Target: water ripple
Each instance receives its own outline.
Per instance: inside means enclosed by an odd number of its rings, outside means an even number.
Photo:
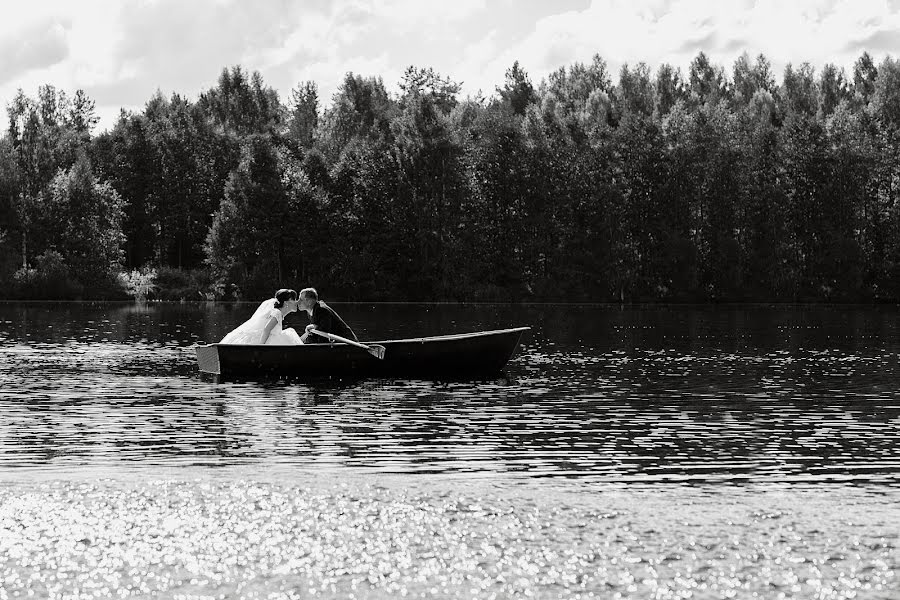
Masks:
[[[660,350],[604,351],[538,350],[533,343],[512,362],[505,377],[494,381],[456,382],[393,380],[303,382],[287,380],[212,383],[198,377],[191,348],[178,343],[65,341],[0,344],[0,468],[67,469],[124,462],[146,467],[173,464],[223,465],[273,461],[372,469],[379,472],[491,472],[501,474],[632,480],[839,480],[855,479],[896,482],[900,476],[900,406],[892,390],[897,366],[892,353],[861,355],[825,350],[748,354]]]
[[[362,380],[249,380],[218,383],[199,377],[191,346],[220,337],[247,315],[244,305],[0,305],[0,600],[19,597],[334,598],[625,598],[804,597],[826,599],[896,597],[900,511],[899,311],[885,308],[654,308],[566,307],[563,317],[557,307],[342,306],[365,340],[531,324],[533,329],[502,377],[480,381]]]
[[[896,494],[886,496],[862,490],[845,494],[840,505],[824,500],[817,489],[760,487],[750,490],[724,488],[712,493],[677,487],[664,490],[598,487],[589,495],[563,487],[534,491],[471,485],[465,490],[443,484],[408,489],[405,480],[281,483],[209,478],[191,481],[40,483],[11,490],[0,486],[0,598],[31,594],[46,597],[183,597],[304,598],[308,597],[373,598],[415,597],[478,598],[752,597],[886,598],[897,589]]]

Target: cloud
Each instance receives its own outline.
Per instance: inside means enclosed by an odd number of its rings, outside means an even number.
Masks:
[[[738,56],[751,45],[746,39],[740,38],[735,38],[726,41],[720,45],[720,49],[723,53]]]
[[[430,67],[464,84],[462,94],[492,93],[517,59],[536,85],[553,70],[601,55],[615,74],[623,64],[647,63],[653,69],[663,62],[685,69],[700,50],[726,69],[742,53],[767,55],[777,73],[787,62],[849,66],[866,49],[878,60],[881,54],[900,50],[900,0],[555,0],[456,0],[440,3],[417,0],[272,0],[256,3],[243,0],[145,0],[127,3],[110,0],[44,0],[16,4],[0,20],[0,107],[21,87],[30,95],[46,82],[68,91],[83,87],[96,101],[102,127],[111,126],[120,107],[139,110],[158,88],[166,95],[176,92],[192,98],[215,84],[222,69],[236,64],[259,72],[285,101],[296,84],[311,79],[319,85],[321,99],[326,105],[347,72],[380,77],[393,92],[406,66]]]
[[[267,79],[287,90],[303,80],[312,80],[318,83],[321,101],[327,104],[349,71],[361,76],[380,76],[389,90],[399,91],[398,84],[407,65],[439,67],[444,49],[455,46],[454,52],[468,47],[472,40],[465,32],[464,24],[486,10],[486,0],[462,0],[438,5],[417,0],[351,0],[347,2],[332,4],[328,11],[300,16],[293,25],[293,33],[280,43],[261,52],[258,59],[265,64],[264,74]]]
[[[679,46],[674,49],[677,54],[696,52],[700,50],[708,50],[717,47],[717,43],[718,37],[714,31],[710,31],[702,35],[684,41]]]
[[[892,29],[888,30],[879,30],[874,32],[862,39],[851,43],[847,45],[847,50],[854,50],[867,49],[870,53],[877,52],[897,52],[900,48],[900,29]]]
[[[151,3],[132,5],[123,15],[119,26],[123,34],[114,51],[120,67],[127,67],[151,89],[158,87],[185,93],[195,93],[201,88],[213,85],[222,68],[241,63],[261,49],[282,43],[291,33],[283,22],[291,22],[292,12],[278,12],[281,7],[296,10],[296,4],[267,2],[261,3],[238,2],[232,3],[205,1],[180,2],[172,0],[164,0]]]
[[[0,41],[0,54],[3,58],[0,62],[0,83],[5,83],[31,70],[43,68],[56,64],[66,58],[69,51],[66,36],[67,22],[61,19],[47,19],[29,26],[16,33],[3,37]]]
[[[480,87],[489,93],[501,82],[506,64],[497,77],[484,77],[484,63],[503,50],[513,32],[532,27],[535,18],[588,0],[562,0],[551,6],[541,0],[460,0],[439,4],[414,0],[315,0],[251,3],[240,0],[147,0],[131,3],[95,0],[72,3],[60,0],[23,4],[15,22],[20,24],[63,14],[73,22],[68,36],[70,55],[55,65],[9,76],[28,93],[34,94],[41,83],[51,83],[64,90],[83,88],[96,100],[102,128],[111,126],[120,108],[138,111],[157,89],[168,95],[175,92],[192,97],[215,85],[221,69],[235,64],[260,73],[285,101],[293,87],[307,79],[318,83],[321,101],[326,105],[348,71],[382,78],[389,90],[398,91],[397,85],[406,66],[432,67],[453,79],[476,82],[473,92]],[[572,54],[562,38],[551,61],[565,60]],[[0,105],[14,93],[14,88],[0,84]],[[6,30],[15,31],[11,20],[0,20],[0,40]]]
[[[728,68],[741,53],[766,54],[777,72],[787,64],[808,61],[816,67],[829,63],[849,66],[865,48],[874,53],[900,51],[900,1],[872,0],[635,0],[593,0],[588,7],[540,18],[532,30],[496,54],[482,69],[496,81],[501,80],[505,68],[517,59],[536,83],[557,68],[576,62],[589,62],[595,53],[606,59],[612,72],[617,73],[623,63],[635,64],[642,61],[654,68],[664,62],[685,69],[701,49],[714,61]]]
[[[433,2],[424,2],[420,0],[357,0],[349,3],[349,9],[356,12],[363,21],[372,23],[389,24],[390,29],[401,31],[418,30],[423,27],[438,25],[446,25],[461,21],[485,9],[487,5],[487,0],[455,0],[438,5]]]
[[[151,97],[156,88],[150,88],[147,82],[136,77],[129,77],[124,79],[85,86],[84,90],[91,98],[115,98],[114,107],[132,108],[144,105]]]
[[[310,79],[318,82],[322,99],[329,99],[347,72],[383,77],[387,85],[395,85],[408,63],[397,50],[412,40],[430,37],[429,42],[455,34],[446,24],[460,21],[483,9],[486,0],[462,0],[439,6],[414,0],[351,0],[343,2],[274,2],[254,3],[235,1],[197,0],[187,3],[174,0],[158,0],[154,2],[132,5],[121,15],[119,40],[113,51],[117,63],[112,70],[123,73],[120,80],[96,86],[98,92],[113,93],[124,102],[138,96],[148,98],[157,88],[192,95],[214,85],[222,68],[238,63],[248,70],[259,70],[268,84],[276,88],[284,101],[295,84]]]

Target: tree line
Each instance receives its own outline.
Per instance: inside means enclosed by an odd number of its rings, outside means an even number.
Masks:
[[[430,69],[409,67],[393,95],[379,78],[347,74],[328,106],[322,106],[315,82],[300,82],[284,102],[261,76],[236,66],[222,70],[216,86],[193,99],[156,93],[139,113],[122,111],[114,127],[94,136],[94,102],[79,90],[72,97],[48,84],[33,99],[20,92],[8,105],[9,127],[0,140],[0,298],[117,297],[130,276],[158,298],[257,298],[279,287],[318,286],[330,297],[349,300],[554,301],[897,301],[900,294],[900,63],[889,56],[878,64],[864,52],[849,73],[830,64],[817,71],[807,63],[786,66],[779,83],[766,56],[739,56],[728,73],[700,52],[685,73],[669,65],[625,64],[614,79],[602,57],[560,68],[536,85],[516,61],[492,95],[461,98],[459,83]]]

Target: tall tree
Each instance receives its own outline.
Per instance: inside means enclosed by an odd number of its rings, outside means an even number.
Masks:
[[[691,100],[694,104],[714,103],[726,98],[727,90],[723,67],[712,64],[706,54],[701,51],[692,61],[689,68],[688,87]]]
[[[724,103],[706,103],[692,113],[682,106],[671,114],[667,122],[667,135],[673,159],[671,186],[675,185],[686,200],[690,214],[691,231],[699,265],[698,284],[708,299],[735,299],[741,287],[740,243],[735,234],[740,218],[739,207],[736,203],[739,186],[739,157],[735,143],[735,124],[733,116],[726,108]]]
[[[257,133],[272,133],[279,129],[284,120],[285,116],[276,91],[265,84],[259,72],[255,71],[249,75],[239,66],[222,69],[216,87],[201,93],[198,103],[199,107],[211,120],[219,128],[242,135]]]
[[[781,150],[775,116],[775,99],[769,91],[757,90],[747,105],[739,109],[736,118],[736,141],[740,163],[738,171],[740,190],[736,200],[738,209],[736,217],[738,236],[742,257],[743,297],[749,300],[790,299],[796,297],[794,265],[791,259],[790,233],[787,228],[788,220],[787,204],[780,180],[781,176]]]
[[[314,227],[304,228],[304,213],[315,222],[315,214],[308,211],[301,201],[307,198],[308,182],[296,165],[286,166],[290,159],[275,148],[269,136],[258,135],[247,138],[243,146],[240,163],[228,178],[223,199],[214,217],[205,245],[206,259],[218,284],[239,283],[250,290],[257,291],[265,286],[286,285],[290,274],[292,280],[296,280],[297,274],[293,257],[297,248],[296,241],[307,228],[314,231]],[[291,186],[303,186],[303,191]]]
[[[123,225],[125,236],[125,267],[136,269],[155,261],[158,244],[159,227],[155,219],[158,212],[152,202],[160,177],[155,168],[154,152],[149,135],[147,119],[141,114],[133,114],[122,111],[114,127],[94,138],[91,149],[92,162],[100,177],[110,183],[126,201]]]
[[[423,101],[443,114],[449,114],[457,104],[457,95],[461,87],[459,83],[441,75],[430,68],[418,68],[411,66],[406,69],[399,85],[402,91],[401,106],[405,105],[405,101]]]
[[[856,101],[864,105],[868,104],[874,93],[878,71],[872,58],[867,51],[863,53],[854,64],[853,75],[853,90]]]
[[[758,55],[755,62],[751,64],[749,57],[745,51],[735,62],[732,75],[734,95],[734,101],[738,107],[748,103],[759,90],[770,92],[775,91],[775,81],[771,69],[771,65],[768,59],[762,54]]]
[[[815,115],[819,105],[819,92],[815,77],[814,69],[809,63],[803,62],[796,71],[790,63],[785,68],[782,85],[779,90],[778,98],[781,104],[783,112],[787,114],[810,115]]]
[[[618,164],[620,188],[622,196],[622,220],[624,255],[623,271],[620,277],[628,282],[627,297],[631,300],[645,299],[653,296],[664,277],[659,271],[659,261],[665,236],[665,209],[662,205],[663,196],[662,189],[667,179],[663,139],[658,121],[652,119],[648,111],[652,111],[652,99],[646,99],[634,110],[626,110],[614,135],[620,159]],[[649,86],[649,73],[644,72],[641,90]]]
[[[866,243],[871,233],[865,214],[870,186],[872,146],[857,114],[852,111],[849,98],[845,98],[833,110],[826,122],[826,139],[829,171],[823,192],[826,199],[823,220],[827,227],[823,254],[820,258],[824,292],[827,299],[845,300],[863,298],[871,299],[866,280]]]
[[[515,114],[523,115],[528,106],[536,101],[536,96],[534,88],[528,75],[520,66],[519,61],[515,61],[511,67],[506,71],[505,82],[504,86],[496,88],[502,101],[508,105]]]
[[[672,109],[675,106],[676,102],[685,98],[685,91],[680,70],[677,70],[667,63],[662,65],[658,68],[655,83],[656,112],[659,118],[665,117]]]
[[[300,148],[308,148],[312,146],[318,122],[319,103],[318,98],[318,88],[315,82],[307,81],[292,89],[290,113],[288,123],[288,137]]]
[[[824,66],[819,81],[819,112],[822,119],[826,118],[830,116],[841,102],[849,97],[849,93],[845,75],[842,69],[839,71],[835,65],[829,63]]]
[[[65,258],[72,274],[83,284],[92,285],[109,280],[121,266],[123,255],[121,248],[124,238],[121,225],[123,217],[123,200],[110,184],[99,182],[92,173],[90,164],[85,154],[81,153],[69,170],[60,170],[49,185],[47,203],[54,216],[53,230],[57,232],[53,244]]]
[[[873,110],[878,120],[886,130],[893,132],[900,129],[900,61],[887,56],[879,66],[872,92],[871,98]]]
[[[610,95],[612,91],[612,84],[606,61],[595,54],[590,64],[576,62],[568,68],[562,67],[550,74],[546,82],[541,85],[541,95],[548,93],[554,95],[560,103],[563,110],[570,114],[575,114],[585,109],[592,95],[599,91]]]
[[[455,243],[453,220],[458,211],[463,182],[460,147],[449,131],[450,124],[449,113],[454,106],[459,84],[430,70],[423,72],[410,68],[401,84],[404,94],[400,99],[402,111],[392,123],[393,143],[392,153],[398,168],[394,204],[396,215],[395,229],[400,235],[402,256],[417,257],[418,268],[409,269],[406,281],[410,295],[423,294],[427,297],[439,297],[451,290],[441,289],[448,280],[449,263]]]
[[[501,106],[494,105],[483,111],[473,126],[472,142],[466,147],[465,161],[470,192],[464,199],[460,211],[460,238],[461,258],[470,266],[459,275],[458,289],[472,299],[509,300],[527,294],[522,255],[522,236],[518,235],[523,214],[523,199],[527,191],[529,166],[524,158],[525,146],[519,119]]]
[[[27,97],[20,89],[7,108],[9,119],[8,135],[13,149],[18,175],[19,188],[16,197],[16,211],[19,228],[23,266],[27,266],[30,243],[35,255],[47,246],[48,241],[42,233],[45,229],[41,224],[47,213],[41,205],[41,199],[57,170],[69,168],[90,139],[90,129],[96,122],[93,102],[81,91],[76,92],[74,102],[62,91],[52,86],[40,86],[37,99]]]
[[[17,211],[19,202],[21,182],[15,153],[8,136],[4,135],[0,137],[0,282],[4,281],[21,263],[16,241],[21,234]]]
[[[645,63],[640,63],[632,69],[626,64],[621,67],[619,83],[616,90],[616,97],[619,110],[623,112],[648,117],[653,113],[656,104],[655,99],[655,90],[651,79],[649,67]]]
[[[211,162],[206,153],[208,136],[207,123],[187,99],[174,94],[160,118],[149,117],[148,132],[152,154],[153,166],[156,176],[151,194],[151,218],[158,229],[156,257],[159,263],[184,268],[193,268],[203,261],[203,241],[210,223],[209,215],[214,211],[220,197],[219,189],[214,188],[214,173]]]
[[[380,77],[366,78],[348,72],[341,85],[333,97],[331,108],[325,111],[322,126],[322,148],[331,161],[336,161],[342,150],[355,138],[360,138],[378,141],[390,139],[390,122],[396,113],[397,107],[388,94]]]
[[[823,254],[823,244],[826,240],[826,224],[823,220],[826,198],[823,188],[827,180],[828,168],[823,125],[806,112],[814,107],[811,99],[800,104],[801,110],[789,114],[780,132],[780,139],[782,166],[780,179],[788,209],[787,221],[792,243],[791,261],[797,266],[796,280],[798,293],[807,299],[820,293],[823,284],[821,258]]]

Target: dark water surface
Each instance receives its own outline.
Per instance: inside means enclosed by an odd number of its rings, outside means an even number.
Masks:
[[[198,375],[192,345],[217,340],[251,313],[256,305],[30,304],[0,304],[0,597],[123,597],[247,598],[366,597],[716,598],[733,597],[898,598],[900,514],[900,348],[897,307],[660,307],[629,309],[583,306],[334,305],[363,339],[388,339],[528,325],[534,327],[501,377],[483,381],[353,380],[213,382]],[[306,320],[293,314],[286,324],[300,328]]]

